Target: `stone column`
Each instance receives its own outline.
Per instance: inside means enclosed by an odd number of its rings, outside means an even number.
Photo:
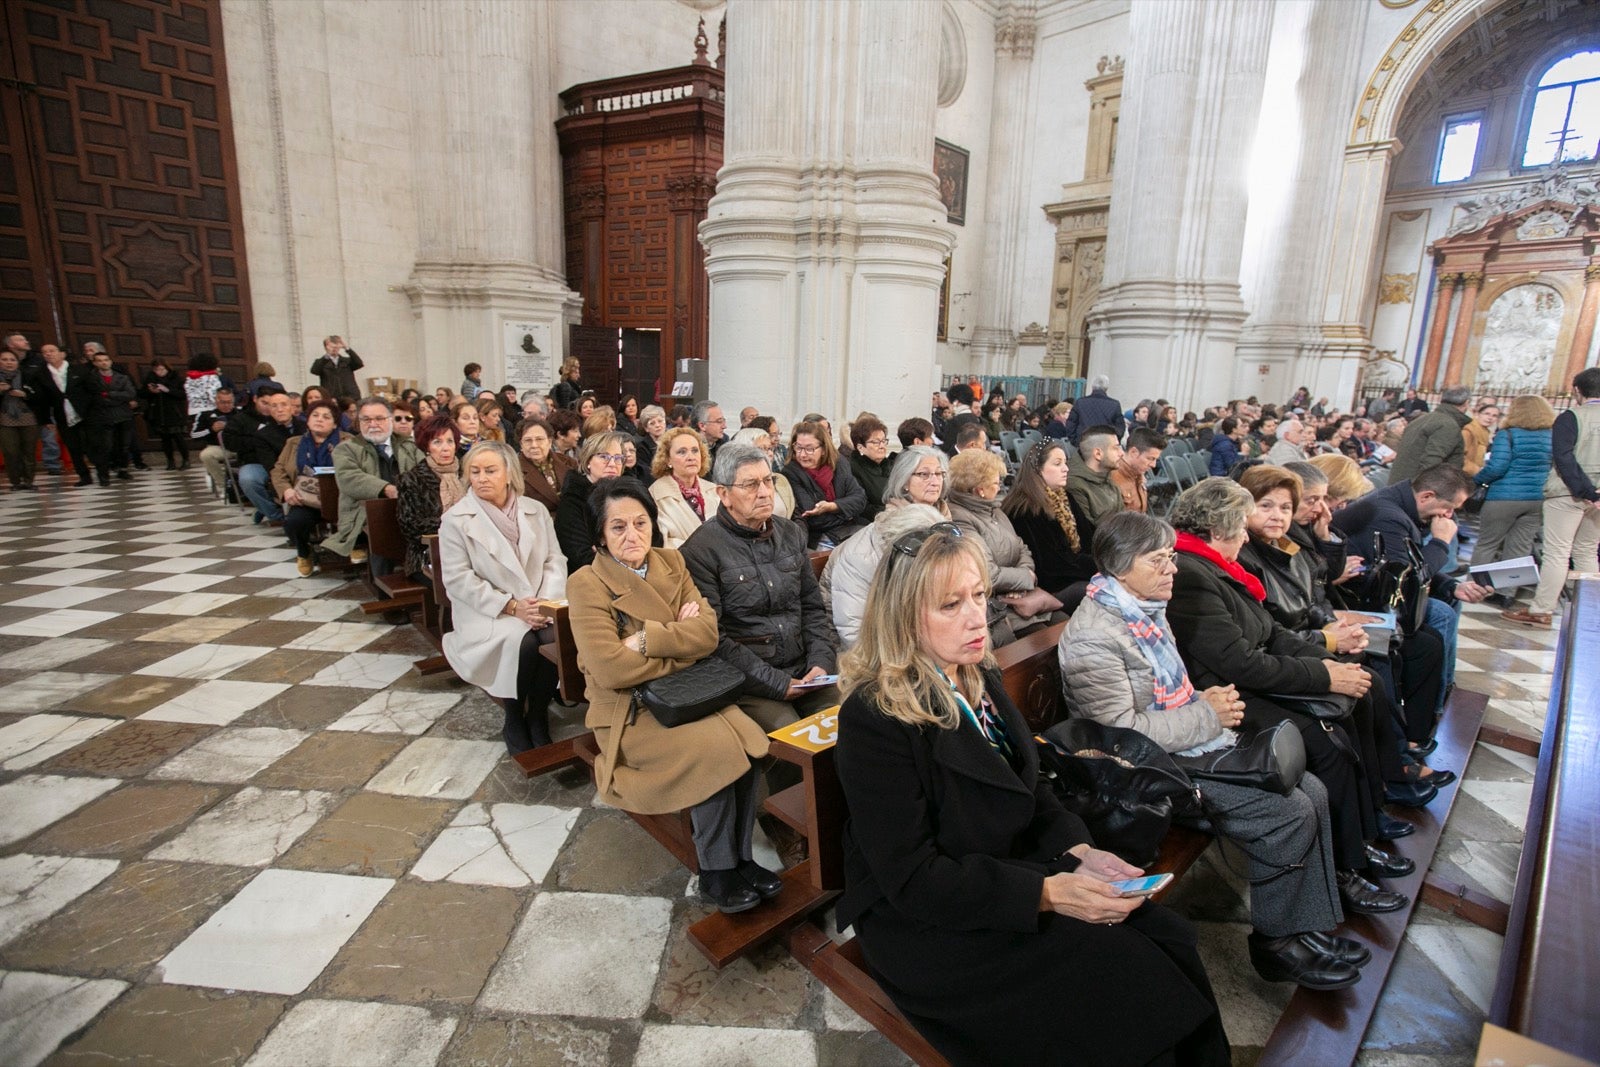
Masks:
[[[753,404],[786,420],[814,408],[843,417],[869,408],[891,423],[925,410],[934,381],[938,292],[952,239],[931,169],[938,62],[938,20],[917,0],[730,0],[725,162],[700,232],[710,284],[711,393],[725,408]]]
[[[1181,409],[1216,401],[1218,389],[1233,378],[1234,351],[1245,315],[1238,282],[1246,214],[1248,152],[1258,119],[1271,23],[1270,8],[1243,0],[1167,0],[1132,5],[1128,33],[1133,51],[1127,60],[1101,297],[1087,320],[1092,339],[1089,374],[1109,373],[1115,396],[1165,396]]]
[[[1468,343],[1472,332],[1472,323],[1475,312],[1478,292],[1485,277],[1481,271],[1466,272],[1461,276],[1462,292],[1455,320],[1455,325],[1443,382],[1445,388],[1462,384],[1462,379]]]
[[[409,6],[412,33],[411,68],[416,74],[414,152],[420,246],[417,262],[405,288],[416,318],[424,381],[454,383],[468,360],[484,364],[486,382],[497,386],[505,381],[505,325],[519,323],[547,333],[553,367],[565,353],[565,323],[577,320],[578,298],[565,285],[562,260],[559,151],[554,126],[557,97],[547,46],[552,34],[550,0],[414,0]],[[518,382],[519,387],[544,387],[551,382]]]
[[[1578,320],[1568,358],[1565,376],[1560,384],[1563,390],[1570,388],[1572,379],[1586,367],[1596,328],[1596,320],[1600,313],[1600,263],[1586,268],[1584,276],[1586,283]]]
[[[1032,0],[1025,0],[1004,15],[996,27],[992,114],[987,165],[988,185],[984,230],[983,267],[977,295],[977,322],[972,339],[971,354],[976,372],[992,374],[1015,374],[1018,324],[1024,321],[1017,307],[1018,245],[1022,229],[1017,222],[1027,215],[1026,184],[1032,170],[1028,128],[1028,100],[1037,27]]]
[[[1461,274],[1448,273],[1439,276],[1439,284],[1420,376],[1416,379],[1418,388],[1424,390],[1435,389],[1455,289],[1461,281]]]

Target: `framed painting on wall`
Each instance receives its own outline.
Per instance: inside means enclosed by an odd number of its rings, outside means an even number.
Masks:
[[[935,143],[933,169],[939,185],[940,198],[947,210],[947,221],[959,225],[964,225],[967,196],[968,174],[970,153],[964,149],[936,138]]]

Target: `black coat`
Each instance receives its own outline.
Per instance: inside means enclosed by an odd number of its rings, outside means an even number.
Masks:
[[[1016,532],[1027,545],[1035,563],[1038,587],[1056,595],[1073,584],[1089,580],[1098,570],[1085,544],[1079,552],[1073,550],[1062,527],[1053,514],[1017,511],[1007,513]]]
[[[573,469],[567,475],[563,483],[553,519],[559,545],[566,559],[569,576],[594,560],[596,532],[591,521],[588,505],[588,497],[594,485],[582,470]]]
[[[836,543],[841,543],[865,522],[868,500],[866,493],[854,476],[847,462],[835,462],[833,469],[834,502],[838,505],[838,511],[802,519],[800,515],[826,500],[821,488],[796,460],[791,460],[783,467],[782,474],[789,482],[795,497],[794,519],[806,530],[808,546],[815,548],[825,534],[832,536]]]
[[[1064,810],[1046,783],[1040,781],[1031,732],[992,672],[986,687],[1023,759],[1014,771],[967,722],[952,730],[913,727],[885,716],[873,700],[858,690],[841,707],[835,760],[850,816],[844,833],[846,889],[838,904],[837,924],[855,926],[865,956],[889,995],[917,1028],[954,1064],[1124,1064],[1148,1062],[1203,1025],[1215,1027],[1209,1055],[1192,1062],[1226,1062],[1227,1049],[1187,922],[1149,903],[1118,925],[1097,925],[1038,910],[1044,877],[1079,865],[1065,850],[1092,839],[1081,820]]]
[[[185,433],[189,427],[184,380],[178,373],[169,370],[167,376],[159,376],[147,370],[140,385],[140,394],[146,426],[152,433],[159,435],[176,435]],[[166,386],[167,392],[160,392],[155,386]]]

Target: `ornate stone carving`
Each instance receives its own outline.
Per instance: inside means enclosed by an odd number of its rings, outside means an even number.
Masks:
[[[1102,55],[1096,65],[1097,73],[1101,76],[1122,74],[1124,66],[1124,58],[1120,55],[1112,56]]]
[[[1446,238],[1481,229],[1494,218],[1546,200],[1572,204],[1577,206],[1600,205],[1600,182],[1589,176],[1573,177],[1562,170],[1558,170],[1509,192],[1489,193],[1458,202],[1461,213],[1446,231]]]
[[[1570,231],[1570,221],[1555,211],[1541,211],[1527,217],[1517,229],[1516,234],[1518,240],[1534,240],[1565,237]]]
[[[1416,274],[1386,274],[1381,275],[1379,290],[1379,304],[1406,304],[1412,302],[1415,296]]]

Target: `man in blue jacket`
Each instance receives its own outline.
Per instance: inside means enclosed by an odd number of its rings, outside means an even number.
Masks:
[[[1240,419],[1230,416],[1221,420],[1211,441],[1208,471],[1211,476],[1227,477],[1233,467],[1241,458],[1238,446],[1247,431],[1246,424]]]

